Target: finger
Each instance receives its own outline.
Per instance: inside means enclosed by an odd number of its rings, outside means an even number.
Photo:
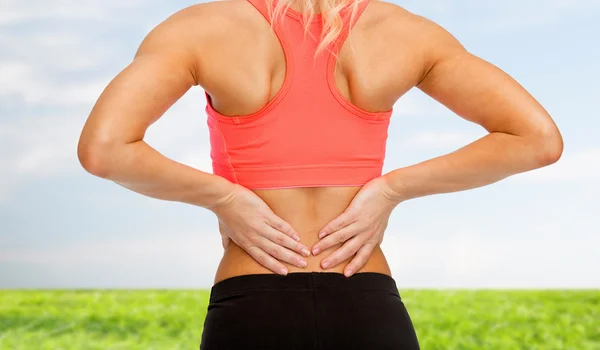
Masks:
[[[337,217],[331,221],[321,230],[319,234],[319,238],[322,238],[328,235],[349,225],[355,221],[352,214],[348,213],[349,212],[344,212]]]
[[[370,241],[364,244],[358,251],[355,256],[349,264],[345,267],[344,272],[344,276],[348,277],[352,276],[355,272],[361,269],[366,263],[368,259],[371,255],[376,245]]]
[[[293,239],[276,229],[268,225],[265,225],[265,229],[261,233],[262,236],[267,238],[278,245],[283,246],[301,254],[305,256],[310,256],[310,250],[303,244]]]
[[[312,251],[315,256],[321,252],[329,248],[339,244],[345,242],[356,235],[359,231],[358,228],[352,225],[348,225],[342,229],[337,231],[327,236],[319,241],[313,246]]]
[[[292,238],[296,240],[297,241],[299,241],[299,236],[289,223],[282,219],[278,216],[274,214],[267,219],[266,223],[270,226]]]
[[[287,275],[288,271],[286,267],[278,261],[265,252],[259,247],[253,244],[246,247],[245,249],[252,257],[256,261],[261,265],[266,268],[275,273],[283,275]]]
[[[363,245],[363,240],[359,237],[361,236],[357,236],[352,239],[348,241],[343,245],[325,258],[321,263],[322,268],[326,269],[331,268],[336,266],[342,262],[348,259],[358,251]]]
[[[264,252],[268,254],[272,257],[280,261],[283,261],[288,263],[302,268],[307,266],[307,261],[300,255],[282,246],[275,243],[264,237],[260,236],[256,236],[255,241],[257,246],[261,248]]]

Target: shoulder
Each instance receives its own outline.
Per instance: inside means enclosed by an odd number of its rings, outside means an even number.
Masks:
[[[372,0],[368,7],[370,24],[366,25],[372,37],[379,37],[390,50],[407,50],[418,57],[423,66],[423,74],[430,70],[432,66],[449,57],[461,57],[469,54],[457,38],[439,24],[430,19],[418,14],[413,13],[396,4],[377,0]]]
[[[256,17],[252,15],[250,5],[247,0],[228,0],[226,1],[214,1],[197,4],[182,9],[171,15],[151,30],[142,43],[142,47],[147,46],[168,48],[181,50],[186,49],[191,50],[202,49],[204,44],[210,44],[210,42],[218,42],[218,38],[222,35],[238,33],[251,26],[256,21]]]
[[[206,60],[216,61],[215,57],[224,52],[224,47],[236,46],[244,39],[246,43],[250,42],[247,38],[252,36],[259,24],[255,16],[252,16],[252,5],[246,0],[230,0],[226,1],[215,1],[197,4],[184,8],[169,16],[150,31],[140,44],[135,56],[136,60],[148,59],[179,70],[192,72],[194,81],[198,84],[201,79],[201,72]]]
[[[397,4],[376,0],[372,0],[369,6],[371,26],[376,27],[379,33],[395,39],[409,42],[418,43],[420,47],[429,47],[433,48],[439,45],[460,46],[455,37],[439,24],[428,18],[410,11]]]
[[[253,7],[248,0],[220,0],[201,3],[185,7],[168,18],[174,22],[185,23],[189,25],[195,24],[201,26],[220,24],[225,25],[239,24],[240,21],[245,22],[252,18]]]

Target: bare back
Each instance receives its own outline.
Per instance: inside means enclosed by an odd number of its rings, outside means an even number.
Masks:
[[[197,48],[197,83],[210,94],[213,107],[223,115],[245,115],[258,111],[274,97],[282,86],[286,71],[285,57],[279,40],[263,16],[247,0],[234,0],[199,4],[184,10],[178,15],[182,21],[194,22],[194,18],[207,18],[204,22],[199,19],[183,40],[195,40],[194,32],[203,39],[205,49]],[[427,71],[428,67],[424,49],[419,47],[419,37],[413,33],[430,22],[393,4],[372,0],[354,26],[352,32],[340,50],[340,59],[335,71],[335,79],[339,92],[349,101],[361,109],[374,112],[390,110],[399,98],[418,83]],[[280,217],[291,224],[300,236],[300,241],[310,247],[318,241],[318,230],[344,211],[360,187],[324,187],[254,190],[271,208]],[[215,283],[232,276],[259,273],[273,273],[258,263],[242,249],[231,242],[226,250],[215,277]],[[305,271],[326,271],[342,273],[345,266],[351,259],[330,269],[323,270],[320,265],[322,259],[338,248],[341,244],[328,249],[317,256],[307,256],[308,267],[302,268],[284,263],[290,272]],[[380,248],[376,247],[367,263],[359,272],[377,272],[391,275],[390,269]]]
[[[289,224],[300,236],[301,243],[291,241],[298,252],[304,246],[326,249],[316,257],[307,256],[308,266],[304,268],[286,265],[288,272],[321,271],[320,263],[333,252],[331,272],[342,272],[349,261],[338,261],[356,248],[344,244],[344,255],[331,242],[361,242],[345,238],[342,229],[318,241],[317,231],[340,217],[362,187],[315,187],[254,190],[268,207],[248,191],[219,175],[202,172],[161,155],[144,141],[145,131],[193,86],[201,86],[209,94],[212,108],[223,117],[253,114],[262,109],[278,95],[286,75],[286,64],[281,44],[265,18],[248,0],[229,0],[204,3],[186,8],[169,17],[150,32],[141,44],[132,62],[113,79],[100,96],[86,121],[78,146],[78,158],[87,171],[149,197],[186,203],[207,208],[214,207],[232,197],[231,193],[242,192],[254,200],[246,211],[228,210],[229,217],[243,216],[246,221],[253,220],[278,231],[289,231]],[[345,99],[344,107],[370,112],[389,111],[398,99],[415,86],[463,119],[481,125],[489,134],[452,153],[383,174],[374,187],[388,187],[394,202],[435,194],[466,190],[490,184],[512,175],[556,162],[562,153],[562,137],[548,112],[513,78],[494,65],[468,52],[460,42],[439,25],[423,17],[413,14],[394,4],[370,0],[348,36],[341,46],[337,67],[327,66],[327,86],[338,100]],[[215,282],[242,274],[271,273],[232,241],[226,250],[216,275]],[[347,273],[374,272],[391,275],[389,267],[379,247],[369,253],[370,248],[382,242],[383,229],[377,228],[377,242],[364,242]],[[262,249],[258,257],[276,263],[277,255],[288,252],[269,239],[270,253]],[[246,232],[231,229],[226,220],[220,220],[222,237],[243,236]],[[247,212],[254,209],[269,210],[271,224]],[[373,226],[384,225],[386,212],[370,221],[363,229],[373,231]],[[381,211],[379,206],[367,207],[361,202],[361,212]],[[303,256],[287,255],[286,262]],[[280,235],[273,240],[291,239]],[[382,189],[379,198],[388,197]]]

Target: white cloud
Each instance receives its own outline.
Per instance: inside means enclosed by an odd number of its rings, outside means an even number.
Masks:
[[[36,0],[23,1],[17,0],[3,0],[2,7],[0,14],[0,24],[8,25],[31,21],[48,19],[63,20],[73,19],[74,20],[101,20],[109,18],[111,12],[121,9],[135,8],[147,2],[142,0],[132,0],[124,1],[110,0],[106,1],[94,0],[87,0],[83,2],[71,0],[56,0],[51,2]]]
[[[114,58],[115,48],[89,40],[84,32],[69,31],[64,28],[30,32],[0,30],[0,45],[5,48],[0,56],[0,100],[9,102],[0,121],[1,145],[5,148],[0,153],[0,164],[3,174],[0,184],[0,201],[8,200],[10,193],[29,181],[50,176],[57,176],[81,170],[76,155],[77,142],[86,117],[103,90],[121,67],[115,67],[113,72],[108,68]],[[170,110],[158,124],[162,124],[160,128],[152,127],[147,136],[160,152],[164,151],[174,158],[192,166],[207,169],[208,144],[203,142],[202,131],[206,127],[201,119],[204,106],[200,94],[196,92],[192,97],[185,97]],[[10,17],[10,13],[21,13],[22,20],[39,16],[62,16],[78,18],[86,18],[87,11],[102,13],[138,6],[143,1],[123,2],[90,1],[83,4],[72,1],[61,1],[51,4],[54,10],[46,12],[47,2],[40,2],[39,8],[16,1],[12,1],[3,6],[3,14]],[[92,72],[101,67],[105,75],[101,77],[81,77],[77,71]],[[183,123],[198,123],[199,128],[185,127]],[[195,142],[203,147],[198,153],[196,148]]]
[[[213,278],[223,253],[220,234],[217,229],[217,224],[212,224],[215,228],[214,232],[173,232],[141,238],[121,237],[112,239],[81,241],[63,245],[55,249],[28,249],[8,251],[0,251],[0,264],[5,263],[34,267],[33,270],[43,269],[45,277],[29,276],[14,272],[6,271],[0,277],[0,288],[5,287],[8,282],[14,287],[85,287],[95,288],[100,287],[153,288],[166,286],[187,288],[210,287],[213,283]],[[95,271],[95,275],[90,275],[89,271]]]
[[[600,148],[593,148],[574,151],[570,151],[566,150],[560,160],[556,163],[550,166],[533,171],[517,175],[509,179],[509,181],[532,183],[533,182],[537,183],[558,182],[573,182],[584,181],[588,182],[593,186],[597,186],[597,180],[600,179]]]
[[[408,149],[443,149],[449,152],[464,146],[486,135],[485,131],[478,133],[466,131],[422,131],[409,136],[402,140],[400,147],[404,147]]]
[[[202,152],[204,153],[193,154],[189,154],[178,157],[177,161],[205,172],[211,173],[213,172],[212,167],[212,161],[210,157],[210,152]]]
[[[166,263],[169,259],[180,258],[191,263],[202,261],[217,262],[222,255],[216,248],[220,248],[221,240],[218,232],[210,233],[202,232],[186,233],[171,232],[161,236],[157,235],[139,238],[116,238],[100,240],[94,240],[75,242],[63,245],[55,250],[27,250],[3,252],[0,257],[0,261],[9,262],[20,262],[42,264],[78,264],[93,263],[113,265],[121,265],[133,261],[138,262],[150,259],[161,259]],[[204,249],[210,247],[214,249]]]
[[[417,6],[427,12],[431,11],[435,15],[439,14],[443,18],[449,22],[458,16],[468,15],[473,17],[467,22],[461,23],[477,29],[474,34],[481,35],[487,35],[491,33],[513,33],[517,31],[521,32],[528,29],[544,27],[554,24],[571,15],[587,14],[591,11],[600,9],[600,1],[594,0],[531,0],[527,1],[513,0],[507,0],[500,2],[485,2],[471,0],[467,1],[455,2],[451,5],[441,7],[435,2],[425,2],[414,5],[409,4],[405,6]]]
[[[29,181],[37,181],[44,178],[60,176],[82,171],[77,156],[77,145],[88,111],[81,108],[81,114],[49,115],[24,118],[9,118],[5,121],[0,121],[0,143],[4,148],[0,152],[0,168],[3,173],[0,182],[0,202],[9,198],[9,193]],[[198,100],[199,92],[194,90],[185,96],[169,111],[148,131],[146,139],[150,145],[166,156],[206,172],[212,173],[208,135],[203,108],[204,104]],[[80,98],[95,100],[100,94],[102,84],[90,85],[88,92],[82,91]],[[57,94],[55,98],[67,101],[78,100],[69,96],[69,90],[61,92],[48,92]]]
[[[33,67],[22,62],[18,61],[12,62],[0,61],[0,94],[9,92],[10,86],[11,84],[24,78],[29,82],[33,82]]]
[[[547,235],[542,242],[531,230],[523,229],[523,235],[517,236],[505,237],[491,226],[471,231],[451,228],[439,228],[445,232],[444,237],[437,237],[404,236],[390,228],[386,234],[382,247],[394,276],[400,288],[599,288],[600,282],[597,272],[600,240],[596,239],[595,244],[579,239],[567,238],[567,233],[553,229],[542,232]]]
[[[0,73],[9,72],[0,79],[0,98],[13,99],[17,98],[29,105],[60,106],[64,108],[75,106],[82,106],[91,107],[95,101],[109,82],[111,78],[103,78],[90,81],[75,81],[59,82],[48,77],[34,67],[20,62],[0,62]]]
[[[77,144],[80,132],[84,122],[85,115],[71,116],[51,116],[19,119],[0,122],[0,144],[3,148],[0,152],[0,169],[2,173],[0,184],[0,202],[8,200],[11,193],[29,181],[36,180],[72,173],[81,169],[76,154]]]
[[[419,88],[414,87],[406,93],[395,103],[392,117],[392,123],[395,123],[396,120],[405,117],[426,117],[438,115],[443,115],[449,113],[449,110],[443,105],[421,91]]]
[[[55,117],[43,117],[20,120],[19,125],[11,129],[7,126],[0,125],[0,128],[5,128],[12,131],[4,134],[5,142],[12,145],[10,152],[6,152],[0,163],[9,165],[3,170],[14,171],[17,176],[33,175],[41,177],[70,171],[76,162],[76,148],[79,134],[83,124],[83,115],[78,118],[74,117],[67,118]]]
[[[65,72],[88,70],[99,67],[103,64],[114,62],[115,58],[115,51],[114,44],[94,40],[85,31],[69,31],[68,29],[51,28],[41,31],[0,31],[0,44],[4,49],[0,57],[0,65],[5,67],[4,72],[14,69],[16,64],[22,64],[34,69],[36,73],[44,73],[44,76],[56,71]],[[14,66],[6,66],[10,63]]]
[[[0,44],[5,49],[0,56],[0,97],[11,101],[20,100],[30,106],[36,105],[53,106],[65,108],[80,105],[90,106],[110,80],[109,77],[88,77],[84,78],[74,75],[79,71],[86,70],[90,72],[109,62],[114,49],[101,43],[95,43],[85,38],[84,33],[77,33],[64,31],[47,30],[47,31],[30,33],[8,32],[0,32]],[[72,77],[68,77],[69,72],[73,73]]]

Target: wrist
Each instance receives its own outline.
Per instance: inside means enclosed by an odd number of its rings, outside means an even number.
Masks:
[[[381,176],[382,180],[382,191],[385,196],[394,203],[398,204],[409,199],[406,195],[406,191],[404,191],[399,180],[391,172]]]
[[[226,178],[218,177],[216,181],[212,184],[214,192],[209,203],[207,203],[204,207],[209,210],[213,211],[213,212],[219,208],[226,206],[234,200],[236,191],[238,185],[227,180]]]

